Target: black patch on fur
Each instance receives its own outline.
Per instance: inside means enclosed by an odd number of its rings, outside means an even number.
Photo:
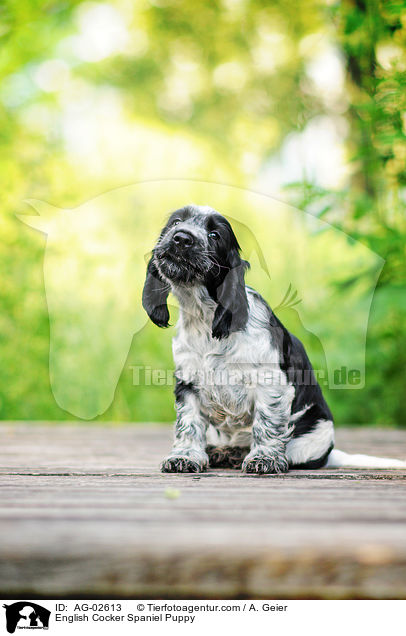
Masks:
[[[312,406],[295,422],[294,427],[293,438],[299,437],[314,430],[320,420],[331,420],[333,416],[326,414],[326,411],[320,403],[317,403]],[[302,409],[298,408],[294,411],[292,406],[292,416],[295,411],[299,411]]]
[[[269,328],[272,341],[279,350],[280,358],[280,367],[286,375],[287,379],[296,389],[291,411],[292,415],[308,406],[312,405],[294,424],[293,437],[299,437],[314,430],[320,420],[329,420],[333,421],[333,417],[314,374],[312,366],[303,345],[297,337],[291,334],[272,311],[268,304],[257,291],[250,288],[257,301],[262,302],[269,312]]]
[[[330,452],[334,449],[334,444],[331,444],[328,450],[319,458],[314,460],[310,460],[307,462],[300,464],[291,464],[289,468],[296,469],[305,469],[309,470],[322,468],[326,465]]]
[[[178,403],[183,403],[185,395],[190,392],[191,392],[197,395],[198,391],[195,386],[191,382],[187,383],[179,379],[175,376],[176,381],[174,390],[175,398]]]
[[[287,373],[291,363],[292,345],[292,337],[289,331],[284,326],[275,314],[270,310],[271,313],[270,318],[270,326],[273,338],[277,345],[281,355],[280,358],[280,367],[283,372]]]
[[[205,283],[210,297],[218,303],[213,319],[212,328],[212,337],[219,339],[227,337],[232,333],[245,329],[248,319],[248,302],[244,280],[245,272],[249,267],[249,263],[240,257],[240,247],[229,222],[218,214],[208,216],[207,223],[208,232],[214,231],[218,232],[219,238],[212,243],[211,248],[213,255],[213,267],[207,275]]]
[[[142,304],[152,322],[158,326],[165,328],[169,326],[169,313],[167,305],[167,299],[169,294],[170,288],[169,284],[163,280],[158,271],[152,257],[149,262],[147,269],[147,273],[142,296]]]
[[[208,287],[209,294],[215,299],[218,304],[214,314],[212,325],[212,337],[219,339],[227,337],[234,332],[240,331],[245,329],[248,318],[248,302],[245,289],[244,275],[247,263],[241,260],[238,254],[239,263],[229,268],[224,276],[222,281],[217,286],[218,280],[213,283],[209,283]]]
[[[313,368],[301,341],[287,330],[272,312],[270,326],[273,340],[277,345],[280,352],[281,366],[289,382],[295,387],[295,394],[291,410],[292,415],[308,406],[312,405],[294,424],[293,437],[299,437],[314,430],[320,420],[333,420],[332,414],[327,404],[314,374]]]

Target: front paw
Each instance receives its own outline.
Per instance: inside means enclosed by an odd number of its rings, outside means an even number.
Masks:
[[[279,455],[274,455],[252,454],[250,453],[245,459],[242,465],[242,471],[247,473],[264,474],[274,474],[287,472],[289,468],[288,462],[285,456]]]
[[[161,465],[161,472],[170,473],[196,473],[203,472],[206,470],[208,463],[208,457],[206,456],[199,457],[195,456],[189,456],[178,454],[180,455],[173,455],[166,458]]]

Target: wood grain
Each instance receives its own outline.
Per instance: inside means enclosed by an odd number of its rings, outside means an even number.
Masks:
[[[233,470],[212,470],[200,475],[160,474],[157,466],[170,447],[171,427],[154,425],[130,425],[71,424],[55,423],[3,423],[0,427],[2,446],[0,480],[0,596],[13,598],[30,597],[187,598],[406,598],[406,470],[340,470],[294,471],[282,476],[249,476]],[[336,430],[336,446],[343,450],[403,458],[406,454],[406,431],[353,428]]]

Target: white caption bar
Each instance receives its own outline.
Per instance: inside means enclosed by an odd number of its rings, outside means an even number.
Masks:
[[[406,611],[406,601],[298,601],[248,600],[244,601],[222,600],[199,601],[193,600],[154,601],[148,600],[103,601],[65,600],[18,600],[1,600],[0,633],[29,636],[35,632],[37,636],[44,632],[50,635],[69,634],[73,635],[108,634],[126,635],[135,633],[175,635],[210,629],[220,633],[223,629],[240,631],[266,628],[268,634],[282,633],[287,634],[300,633],[300,636],[338,636],[368,633],[368,636],[381,636],[392,628],[397,634],[399,625],[403,625]]]

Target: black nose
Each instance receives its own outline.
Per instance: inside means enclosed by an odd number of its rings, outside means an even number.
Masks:
[[[178,247],[183,248],[187,248],[191,247],[194,243],[194,239],[193,235],[188,232],[182,230],[178,230],[173,236],[173,241]]]

